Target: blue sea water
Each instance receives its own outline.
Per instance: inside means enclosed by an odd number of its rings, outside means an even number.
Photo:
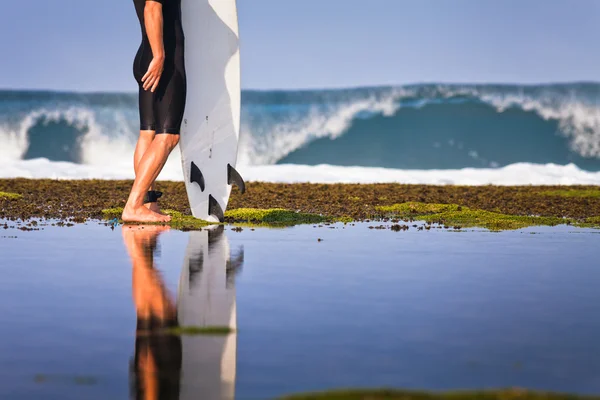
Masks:
[[[567,167],[589,172],[600,172],[600,83],[573,83],[545,85],[447,85],[437,84],[311,91],[242,91],[242,120],[238,163],[249,168],[286,165],[374,168],[407,171],[463,170],[468,169],[496,170],[517,165]],[[138,129],[137,95],[133,93],[77,93],[0,91],[0,162],[4,165],[20,166],[2,176],[18,175],[21,170],[43,175],[42,167],[50,171],[62,162],[92,168],[97,177],[109,176],[106,167],[113,166],[112,174],[129,174],[130,161]],[[47,160],[52,164],[34,164],[31,160]],[[594,182],[598,175],[587,175]],[[571,174],[570,170],[563,170],[562,175]],[[180,168],[174,160],[175,169]]]

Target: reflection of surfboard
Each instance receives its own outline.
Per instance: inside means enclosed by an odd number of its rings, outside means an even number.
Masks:
[[[227,326],[235,330],[237,325],[235,290],[233,276],[243,262],[243,255],[231,259],[229,244],[222,225],[214,228],[191,232],[178,289],[178,321],[181,326]],[[212,399],[233,399],[235,392],[236,358],[236,342],[238,336],[234,333],[226,336],[182,336],[182,366],[181,399],[203,398]]]
[[[197,218],[213,222],[222,221],[223,213],[227,206],[233,183],[237,185],[244,191],[244,183],[235,169],[236,165],[240,124],[240,109],[241,105],[239,39],[236,0],[181,0],[182,22],[185,38],[185,62],[187,81],[187,98],[179,145],[187,192],[192,213]]]

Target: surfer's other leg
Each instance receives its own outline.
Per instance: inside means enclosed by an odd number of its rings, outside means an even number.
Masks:
[[[139,172],[139,163],[143,156],[150,146],[155,136],[155,130],[141,130],[136,146],[134,154],[134,169],[136,177]],[[144,205],[149,209],[159,214],[163,215],[157,202],[148,202]],[[152,191],[156,191],[156,185],[153,181],[148,190]]]
[[[156,135],[149,147],[143,155],[138,165],[139,172],[136,175],[131,192],[124,209],[122,217],[123,221],[150,222],[167,222],[171,220],[170,216],[159,214],[152,211],[145,207],[143,201],[148,189],[156,179],[160,173],[170,154],[179,142],[179,135],[169,134],[164,134],[160,135]]]

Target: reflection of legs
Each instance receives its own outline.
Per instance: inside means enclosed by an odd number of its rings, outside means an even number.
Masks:
[[[124,242],[132,262],[132,293],[138,319],[147,320],[153,317],[163,321],[173,318],[176,312],[173,301],[168,297],[164,283],[158,272],[153,266],[153,251],[158,235],[162,232],[169,229],[169,227],[152,225],[142,226],[124,225],[122,231]]]
[[[131,381],[134,398],[139,399],[178,398],[181,363],[181,339],[175,336],[161,334],[160,329],[176,325],[176,314],[175,303],[168,293],[161,275],[154,267],[154,253],[158,237],[161,232],[171,229],[167,226],[151,225],[124,225],[122,231],[123,239],[132,262],[132,292],[137,318],[135,354],[132,366],[135,377]]]
[[[169,222],[172,217],[159,214],[150,210],[143,205],[143,201],[146,193],[158,176],[172,151],[178,143],[179,139],[179,135],[169,134],[161,134],[156,136],[137,164],[137,171],[135,180],[130,194],[124,209],[122,217],[124,221],[151,222]]]
[[[149,347],[145,347],[139,354],[138,366],[141,384],[140,385],[143,389],[145,395],[144,399],[159,399],[159,390],[157,377],[159,372],[155,360]]]
[[[138,166],[143,156],[150,146],[155,136],[155,131],[151,130],[142,130],[138,139],[135,150],[134,155],[134,168],[135,174],[137,177],[139,169]],[[146,203],[145,206],[149,209],[153,211],[162,215],[159,207],[157,203],[154,202],[150,203]],[[150,190],[156,190],[155,183],[153,181],[149,189]]]

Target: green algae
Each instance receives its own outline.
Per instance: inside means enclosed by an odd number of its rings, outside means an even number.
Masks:
[[[203,220],[197,219],[190,215],[185,215],[178,211],[166,209],[161,212],[172,217],[171,221],[167,224],[174,229],[183,230],[199,230],[211,224],[211,223]],[[101,211],[104,219],[117,219],[120,223],[124,223],[121,218],[123,209],[118,207],[116,208],[105,209]],[[155,223],[163,226],[166,223]],[[150,225],[152,223],[142,223]]]
[[[101,211],[104,218],[107,219],[111,219],[116,218],[120,220],[120,219],[122,215],[123,209],[122,207],[114,207],[116,208],[112,208],[104,209]]]
[[[316,214],[304,213],[283,209],[262,209],[241,208],[225,211],[225,221],[232,223],[245,223],[250,226],[265,225],[280,226],[278,225],[288,226],[300,224],[320,223],[329,221],[332,219]],[[188,230],[200,229],[203,227],[214,224],[209,222],[196,218],[191,215],[186,215],[178,211],[172,210],[163,210],[163,213],[170,215],[173,219],[168,223],[173,229]],[[122,222],[121,217],[124,208],[112,208],[102,210],[103,219],[116,219]],[[343,217],[339,219],[347,222],[348,218]]]
[[[213,223],[195,218],[191,215],[186,215],[178,211],[167,209],[162,212],[172,217],[172,220],[168,223],[173,229],[184,230],[198,230],[202,228],[213,224]]]
[[[575,225],[579,227],[586,228],[591,228],[600,229],[600,215],[595,217],[586,218],[583,222],[577,222]]]
[[[11,200],[21,199],[23,197],[21,194],[6,192],[1,192],[0,190],[0,199],[4,199]]]
[[[332,219],[333,222],[337,222],[344,223],[344,224],[351,223],[355,221],[354,219],[348,216],[342,216],[340,217],[336,217]]]
[[[233,333],[236,331],[230,327],[224,326],[209,326],[205,327],[191,326],[180,326],[172,328],[167,329],[164,331],[168,334],[180,336],[195,336],[199,335],[218,336],[228,335]]]
[[[600,198],[600,189],[581,189],[569,188],[567,189],[563,189],[551,190],[540,192],[541,195],[546,196],[556,197],[577,198]]]
[[[504,230],[511,230],[520,229],[532,226],[538,226],[542,225],[549,226],[554,226],[572,222],[571,220],[555,217],[523,216],[510,215],[487,211],[479,210],[472,210],[464,208],[460,211],[453,211],[437,214],[427,215],[420,218],[427,222],[438,223],[448,225],[458,225],[464,227],[482,227],[493,231]]]
[[[457,211],[461,210],[460,206],[453,204],[439,204],[431,203],[409,202],[397,204],[389,206],[377,206],[376,210],[386,213],[390,213],[399,216],[411,216],[415,214],[430,214]]]
[[[240,222],[264,224],[285,225],[289,225],[306,224],[326,222],[331,219],[321,215],[293,211],[279,208],[269,209],[239,208],[237,209],[229,210],[225,212],[225,218],[230,222]]]
[[[527,216],[511,215],[496,212],[481,210],[476,210],[454,204],[433,204],[413,202],[377,207],[378,211],[401,217],[407,217],[431,223],[435,223],[458,227],[481,227],[493,231],[521,229],[526,227],[543,225],[552,226],[563,224],[572,224],[574,221],[570,219],[555,217]]]
[[[572,195],[576,193],[588,196],[600,192],[600,186],[498,186],[410,185],[393,183],[377,184],[319,184],[299,183],[293,184],[254,182],[247,182],[247,190],[243,195],[237,190],[233,190],[227,207],[232,210],[240,208],[263,209],[280,208],[326,216],[332,218],[348,216],[357,221],[378,218],[382,213],[376,210],[376,206],[390,206],[396,203],[415,202],[430,204],[457,204],[476,210],[483,210],[511,215],[538,215],[573,218],[578,221],[600,215],[600,197],[548,196],[540,193],[575,189],[579,192],[567,191]],[[26,200],[0,200],[0,219],[23,220],[34,218],[84,221],[102,218],[102,210],[112,207],[124,207],[134,181],[128,180],[67,180],[15,178],[11,179],[0,179],[0,192],[21,193]],[[165,193],[160,202],[162,208],[179,211],[186,215],[191,214],[184,182],[159,181],[157,189]]]
[[[474,391],[424,392],[416,391],[388,389],[370,390],[344,390],[317,392],[280,397],[281,400],[320,400],[324,399],[341,400],[435,400],[549,400],[600,400],[599,396],[581,396],[573,394],[563,393],[539,392],[521,389],[486,390]]]

